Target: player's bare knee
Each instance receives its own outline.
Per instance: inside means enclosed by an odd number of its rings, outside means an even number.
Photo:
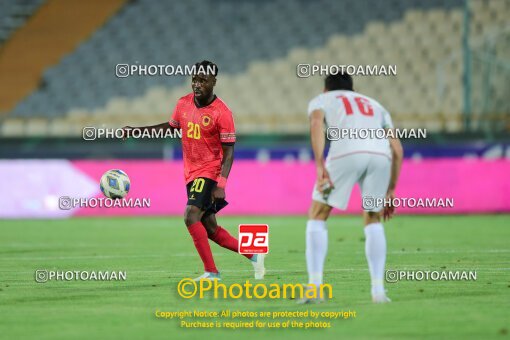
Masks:
[[[380,212],[365,212],[364,214],[364,218],[365,226],[372,223],[376,223],[380,222],[381,214]]]
[[[201,219],[203,213],[202,212],[198,207],[189,205],[188,207],[187,205],[185,212],[184,221],[187,227],[189,227],[195,223],[199,222]]]
[[[194,215],[190,213],[186,213],[184,217],[184,221],[186,226],[189,227],[195,223],[198,222],[198,219],[193,216]]]
[[[329,216],[330,212],[332,208],[329,206],[320,202],[314,201],[312,201],[312,204],[309,210],[308,217],[311,220],[321,220],[326,221]]]
[[[210,237],[214,235],[215,235],[217,228],[218,227],[206,227],[206,232],[207,230],[208,237]]]
[[[206,229],[208,236],[211,236],[215,234],[218,226],[216,220],[215,216],[211,214],[201,219],[202,223]]]

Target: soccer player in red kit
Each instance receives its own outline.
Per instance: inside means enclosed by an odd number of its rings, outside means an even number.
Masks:
[[[221,279],[215,264],[208,239],[227,249],[238,252],[238,240],[216,223],[216,213],[228,204],[225,198],[225,189],[233,161],[234,146],[236,139],[234,122],[232,113],[225,103],[213,93],[213,89],[216,83],[216,78],[218,71],[217,65],[205,60],[196,64],[192,78],[192,92],[179,99],[169,122],[139,128],[145,130],[182,129],[182,140],[184,167],[184,174],[188,197],[185,213],[185,223],[204,266],[205,273],[196,279]],[[264,255],[258,254],[243,255],[252,261],[255,272],[255,279],[262,279],[265,273],[264,260]],[[126,131],[133,128],[126,126]]]

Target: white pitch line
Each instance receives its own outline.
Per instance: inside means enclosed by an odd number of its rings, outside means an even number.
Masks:
[[[12,256],[8,257],[4,256],[0,257],[0,260],[31,260],[29,261],[38,260],[65,260],[94,259],[104,259],[127,258],[160,258],[183,257],[196,257],[198,253],[175,253],[167,255],[99,255],[77,256],[57,256],[53,257],[49,256],[45,257],[24,257]],[[495,250],[477,251],[467,251],[445,250],[425,250],[389,251],[388,254],[395,255],[422,254],[479,254],[502,253],[510,253],[510,249],[493,249]],[[214,257],[231,256],[227,254],[214,254]],[[366,254],[362,251],[356,251],[355,254]]]
[[[473,254],[496,253],[510,253],[510,250],[508,249],[489,250],[483,251],[467,251],[447,250],[443,250],[439,251],[433,250],[422,250],[418,251],[413,249],[414,250],[395,251],[391,251],[387,253],[390,254],[404,254],[402,255],[409,254],[453,254]],[[355,253],[364,254],[364,252],[363,252],[359,251]]]
[[[401,268],[397,269],[391,269],[389,270],[408,271],[435,271],[439,272],[444,271],[452,272],[457,271],[468,271],[493,272],[510,271],[510,268],[460,268],[438,269],[432,269]],[[146,274],[147,273],[163,273],[181,277],[180,279],[201,274],[190,271],[191,272],[172,272],[169,270],[126,270],[127,274],[134,273]],[[338,268],[334,269],[325,270],[325,273],[346,272],[367,272],[369,268]],[[306,274],[306,270],[289,270],[267,269],[266,274],[277,273],[283,273]],[[220,272],[225,273],[253,272],[254,271],[245,269],[239,270],[225,269]],[[32,274],[34,274],[35,270],[33,271],[0,271],[0,273]],[[48,268],[38,268],[43,270]],[[57,270],[61,272],[66,270]],[[78,270],[77,268],[70,271]]]
[[[195,253],[175,253],[177,254],[163,255],[105,255],[73,256],[39,257],[1,257],[0,260],[28,260],[32,261],[37,260],[68,260],[91,259],[107,259],[138,258],[160,258],[183,257],[193,257],[199,255]],[[226,254],[217,254],[213,257],[221,257],[226,256]]]

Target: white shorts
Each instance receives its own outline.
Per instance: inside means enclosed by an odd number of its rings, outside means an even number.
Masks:
[[[346,210],[353,187],[357,183],[359,183],[362,197],[370,197],[376,199],[385,197],[389,184],[391,172],[391,160],[387,157],[383,155],[367,153],[356,153],[337,158],[330,161],[326,162],[326,168],[334,185],[334,188],[326,199],[322,195],[315,185],[312,197],[313,201],[317,201],[342,210]],[[365,204],[365,211],[378,212],[382,210],[382,206],[376,207],[369,204]]]

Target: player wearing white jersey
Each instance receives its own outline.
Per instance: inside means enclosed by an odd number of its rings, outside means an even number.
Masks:
[[[323,283],[323,271],[328,245],[328,236],[326,222],[333,207],[344,210],[347,206],[353,186],[358,182],[363,197],[382,198],[394,198],[394,192],[399,175],[404,151],[398,138],[373,138],[372,134],[368,134],[368,138],[361,139],[367,134],[355,133],[363,129],[393,129],[393,124],[388,111],[375,100],[354,91],[351,76],[342,74],[337,74],[326,77],[324,92],[310,101],[308,110],[311,126],[311,141],[317,172],[317,181],[313,192],[306,232],[306,255],[309,284],[319,285]],[[363,212],[366,240],[365,249],[371,280],[371,291],[373,303],[389,302],[383,284],[386,253],[386,241],[383,226],[381,222],[381,211],[385,220],[391,218],[394,211],[392,207],[373,206],[365,207]],[[339,135],[348,138],[335,138],[331,143],[327,157],[324,162],[325,139],[325,125],[330,129],[329,137],[338,135],[330,130],[338,128]],[[300,302],[316,302],[321,300],[315,299],[305,299]]]

